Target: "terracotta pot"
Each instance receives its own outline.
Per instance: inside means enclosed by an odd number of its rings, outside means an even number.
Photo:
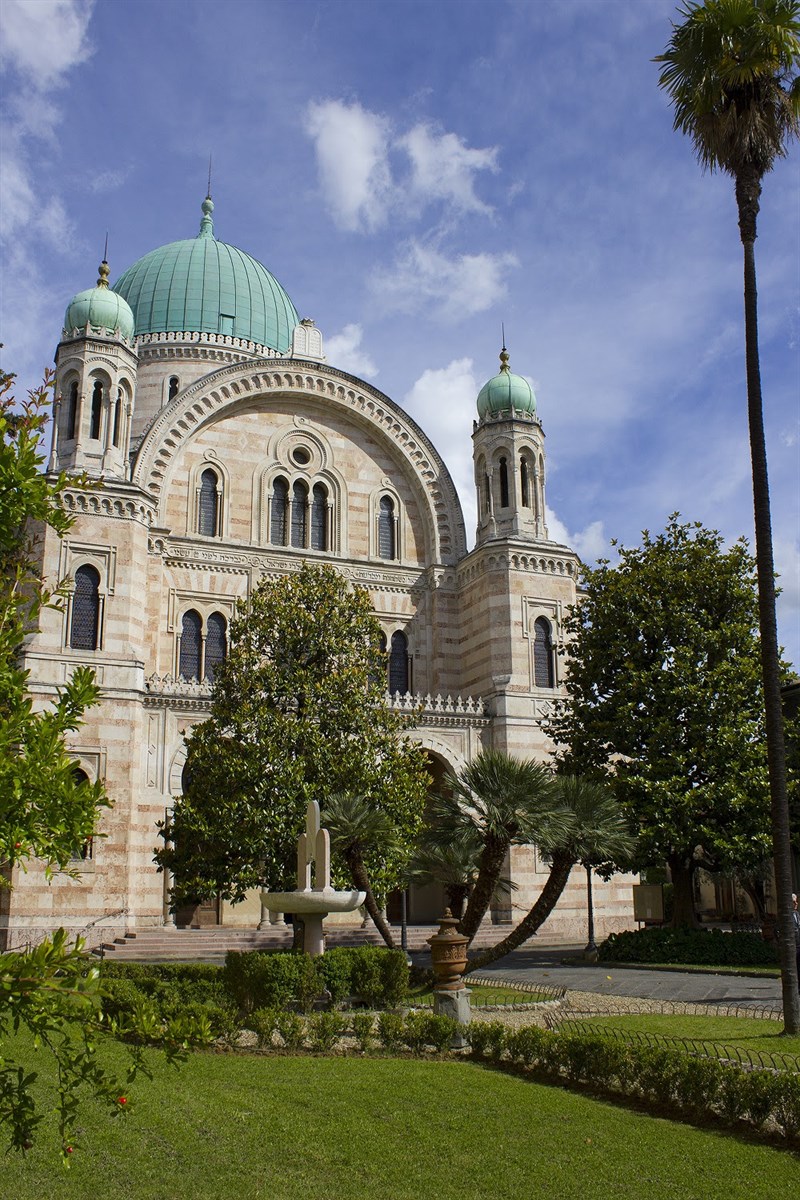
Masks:
[[[456,991],[464,989],[463,972],[467,962],[467,951],[468,937],[457,932],[458,919],[454,918],[448,908],[440,921],[440,930],[427,941],[431,948],[432,963],[435,980],[434,989],[442,991]]]

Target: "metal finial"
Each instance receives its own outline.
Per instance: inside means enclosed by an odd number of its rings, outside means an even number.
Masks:
[[[208,178],[207,194],[207,198],[211,200],[211,188],[212,166],[212,156],[210,153],[209,157]]]
[[[502,347],[505,351],[506,347],[505,342],[504,323],[501,323],[502,345]]]
[[[103,261],[104,263],[108,261],[107,250],[108,252],[108,231],[106,231],[105,237],[105,241],[103,257]]]
[[[99,267],[99,275],[96,286],[106,288],[109,286],[108,281],[110,273],[109,266],[105,258]]]

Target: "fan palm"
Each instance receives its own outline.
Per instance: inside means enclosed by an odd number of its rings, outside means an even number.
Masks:
[[[450,782],[460,821],[471,827],[480,839],[481,847],[478,863],[478,872],[460,926],[462,932],[472,940],[487,911],[500,880],[505,857],[511,845],[537,843],[553,838],[566,829],[566,817],[555,795],[552,771],[533,760],[520,760],[503,751],[484,750]]]
[[[419,884],[437,884],[443,887],[452,916],[460,920],[469,895],[478,877],[482,842],[479,831],[456,799],[448,795],[435,798],[428,811],[427,823],[421,834],[408,867],[407,876],[410,881]],[[514,887],[509,879],[502,877],[498,882],[497,892],[509,892]]]
[[[555,792],[568,818],[560,834],[544,843],[542,847],[550,861],[550,871],[541,893],[522,921],[500,942],[470,960],[467,970],[472,971],[504,956],[532,937],[550,914],[563,893],[573,866],[579,862],[625,862],[631,854],[634,843],[616,800],[608,786],[581,777],[561,776],[555,780]]]
[[[328,797],[323,807],[324,823],[329,832],[331,849],[341,855],[357,889],[365,893],[365,907],[387,946],[395,949],[391,931],[382,914],[371,886],[366,859],[371,854],[385,852],[394,848],[396,840],[395,829],[386,814],[372,807],[366,797],[357,794],[341,792]]]
[[[687,2],[680,11],[684,23],[675,26],[667,50],[654,61],[663,64],[659,81],[674,105],[674,127],[690,137],[702,167],[721,170],[733,177],[744,256],[744,299],[747,397],[753,485],[759,611],[775,869],[780,925],[784,1014],[788,1032],[800,1033],[800,1014],[791,915],[791,861],[775,600],[774,566],[757,329],[757,301],[754,247],[763,178],[800,130],[800,3],[796,0],[705,0],[705,4]]]

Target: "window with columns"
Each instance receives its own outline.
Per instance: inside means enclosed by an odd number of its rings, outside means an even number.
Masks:
[[[390,496],[383,496],[380,501],[378,523],[378,546],[379,556],[384,559],[393,560],[397,558],[396,516],[394,502]]]
[[[187,680],[204,680],[213,681],[216,670],[227,656],[227,638],[228,624],[227,619],[221,612],[212,612],[205,620],[197,610],[189,609],[183,614],[177,656],[177,674]]]
[[[220,528],[220,514],[221,488],[219,476],[213,469],[207,468],[201,473],[198,500],[198,510],[197,531],[203,536],[217,536]]]
[[[87,564],[78,568],[75,573],[75,584],[71,601],[69,646],[74,649],[97,650],[100,644],[101,618],[100,574],[96,568]]]

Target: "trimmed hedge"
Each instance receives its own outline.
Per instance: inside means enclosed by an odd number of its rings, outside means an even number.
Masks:
[[[800,1131],[800,1076],[794,1073],[747,1069],[738,1064],[694,1055],[668,1048],[632,1043],[624,1044],[595,1033],[562,1033],[529,1025],[514,1032],[498,1021],[470,1025],[469,1038],[473,1057],[516,1068],[522,1067],[551,1080],[587,1085],[641,1099],[671,1110],[676,1114],[705,1119],[723,1117],[731,1121],[745,1120],[759,1129],[770,1119],[776,1123],[787,1140],[794,1140]]]
[[[262,1008],[285,1007],[294,1003],[307,1012],[323,992],[327,991],[333,1004],[341,1004],[348,996],[355,996],[370,1008],[390,1008],[398,1005],[408,992],[408,966],[403,952],[376,947],[332,948],[316,960],[298,953],[228,952],[222,978],[229,994],[245,1013]]]
[[[777,946],[764,941],[756,932],[726,932],[719,929],[694,929],[687,927],[648,927],[640,930],[611,934],[599,947],[600,961],[642,963],[666,963],[715,966],[722,965],[772,966],[778,962]]]

